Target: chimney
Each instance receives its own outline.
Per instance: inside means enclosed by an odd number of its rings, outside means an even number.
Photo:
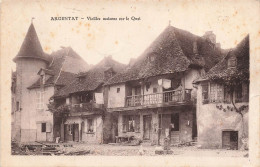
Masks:
[[[216,48],[220,48],[219,49],[221,48],[221,44],[220,43],[216,43]]]
[[[131,58],[128,65],[130,67],[135,63],[136,59],[135,58]]]
[[[212,31],[208,31],[204,33],[206,34],[203,35],[203,37],[211,42],[211,43],[216,44],[216,36]]]

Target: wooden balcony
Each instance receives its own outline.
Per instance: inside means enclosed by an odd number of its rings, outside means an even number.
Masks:
[[[154,106],[152,105],[158,106],[166,104],[167,105],[181,105],[192,102],[191,101],[191,89],[184,89],[186,90],[181,90],[165,91],[165,92],[149,94],[141,95],[127,96],[125,100],[125,107],[129,107],[146,106]]]
[[[90,102],[88,103],[72,104],[70,106],[70,113],[74,114],[77,113],[99,113],[103,111],[104,109],[104,105],[102,104],[98,104],[94,102]]]

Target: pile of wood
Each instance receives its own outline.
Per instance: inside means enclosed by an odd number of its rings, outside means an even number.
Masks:
[[[72,152],[64,153],[64,155],[85,155],[90,154],[90,150],[86,150],[82,151],[76,151]]]

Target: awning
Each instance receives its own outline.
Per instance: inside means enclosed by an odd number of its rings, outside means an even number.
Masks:
[[[81,118],[68,118],[64,124],[81,124],[83,121]]]

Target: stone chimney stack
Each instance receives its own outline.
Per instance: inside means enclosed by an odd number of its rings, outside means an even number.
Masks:
[[[203,39],[204,38],[210,41],[211,43],[216,44],[216,36],[212,31],[208,31],[204,33],[206,34],[203,35]]]

